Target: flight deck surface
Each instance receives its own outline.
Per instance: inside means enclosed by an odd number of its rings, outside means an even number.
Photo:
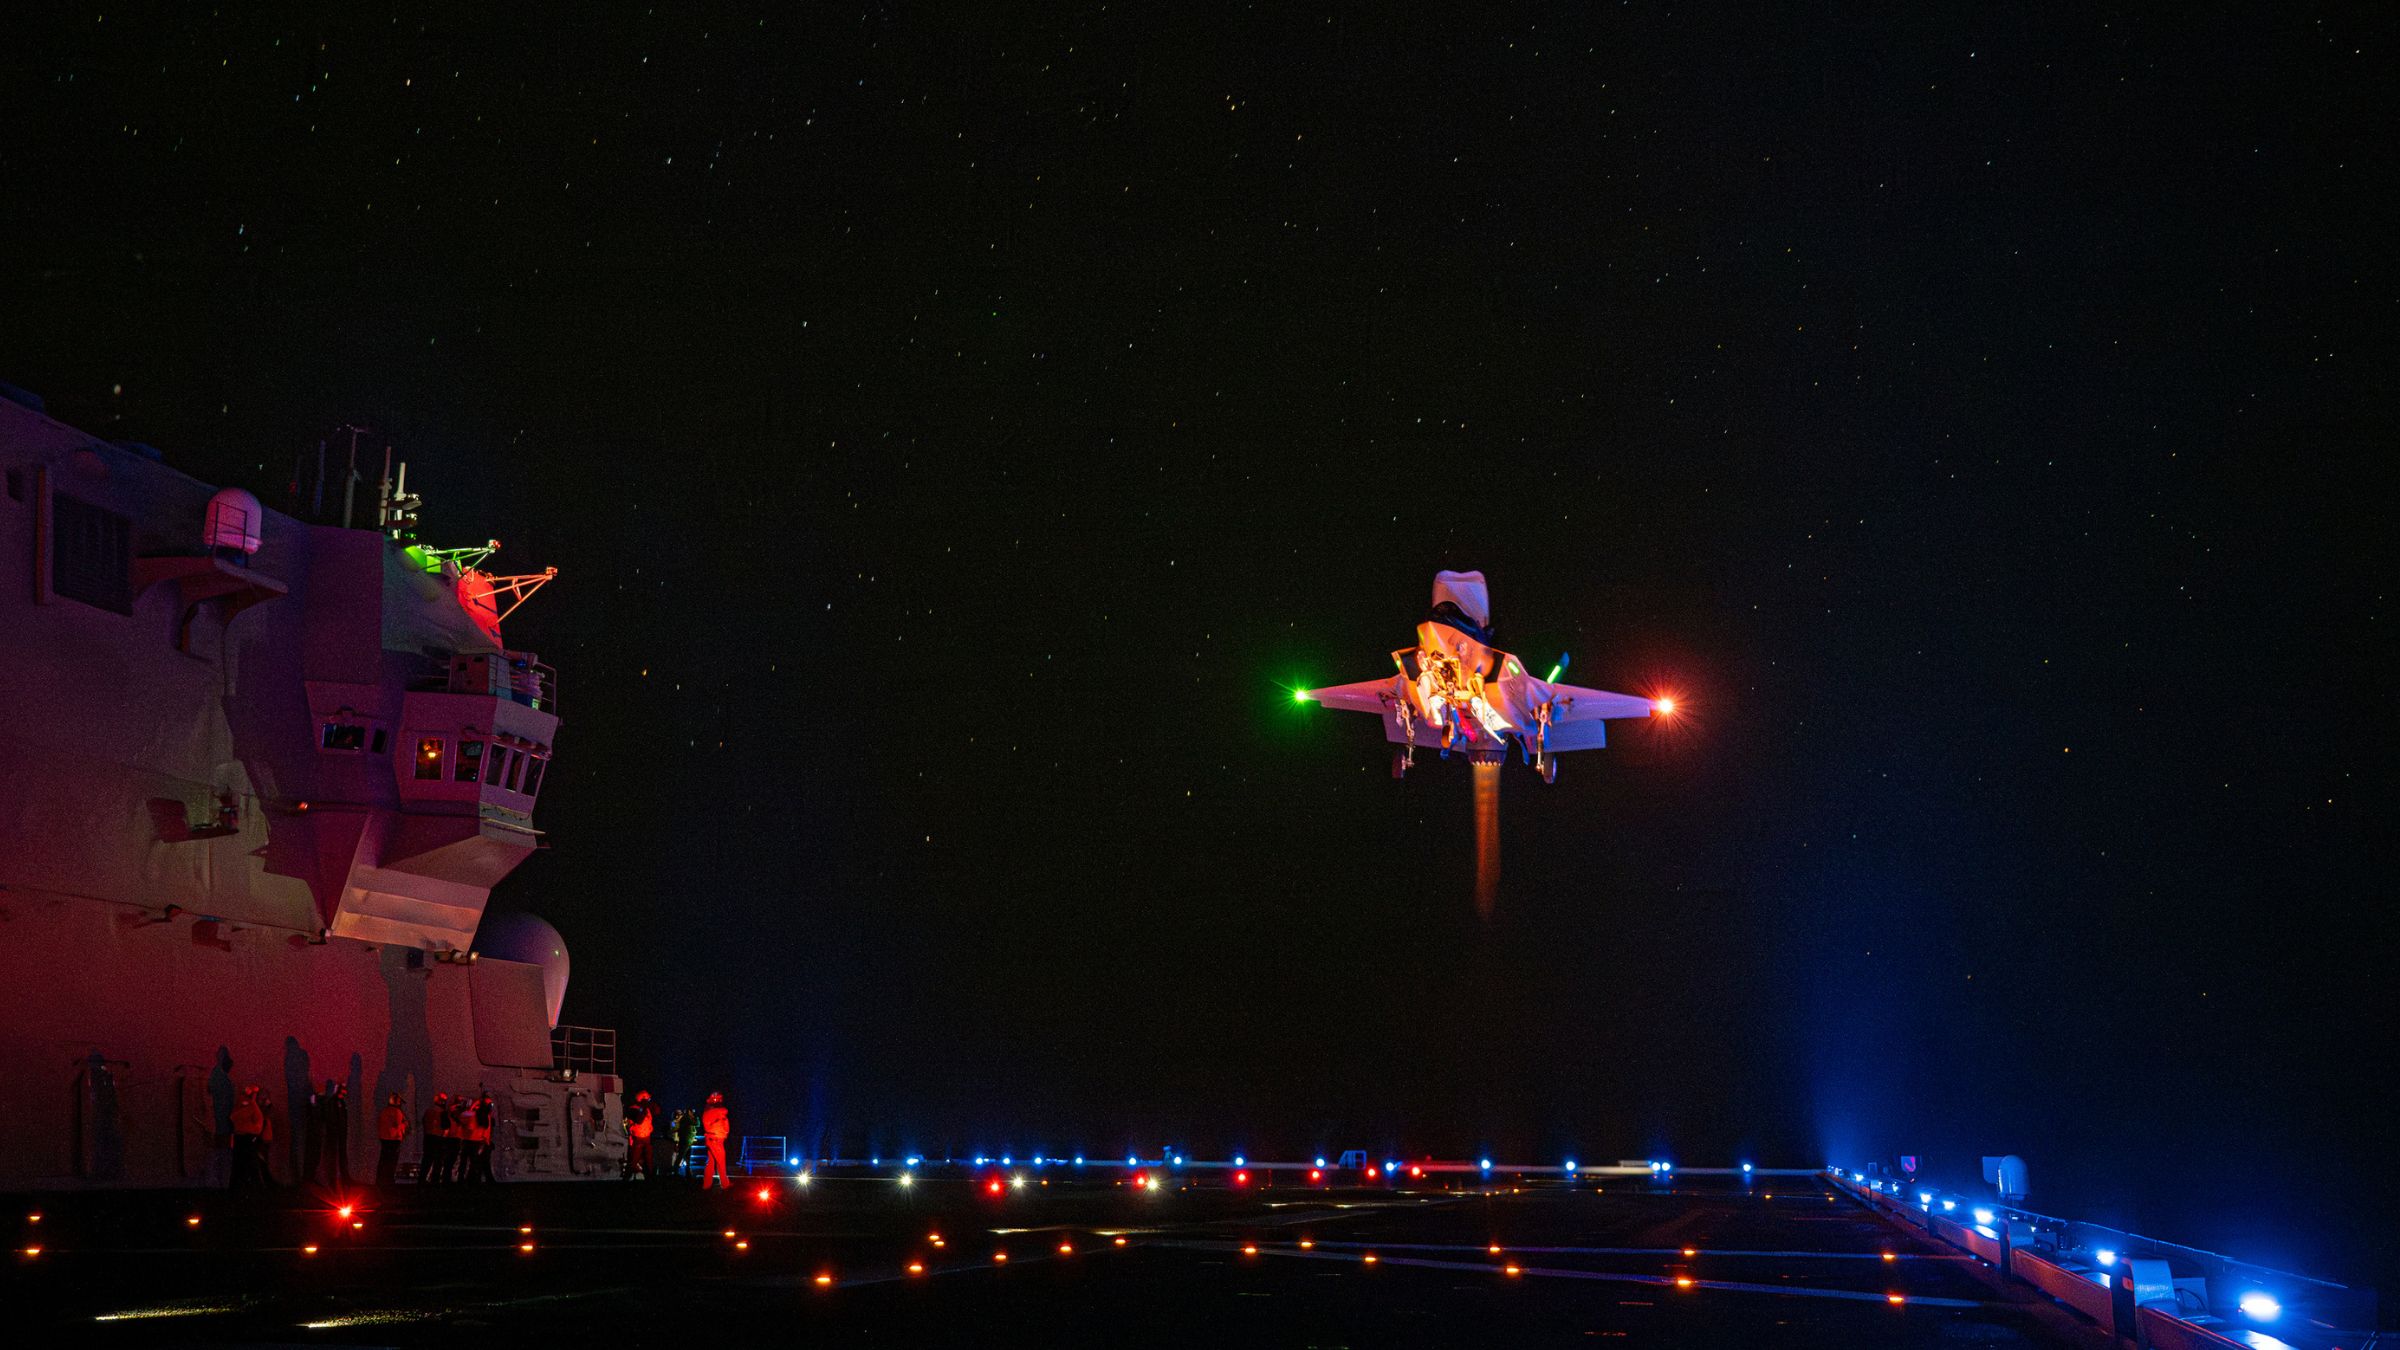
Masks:
[[[242,1206],[231,1196],[158,1193],[20,1198],[22,1237],[6,1278],[9,1304],[40,1344],[451,1344],[460,1333],[645,1346],[708,1335],[715,1344],[1318,1346],[2096,1346],[2099,1335],[2022,1287],[2002,1288],[1972,1259],[1920,1240],[1820,1185],[1500,1186],[1462,1190],[1230,1189],[1172,1184],[1151,1192],[1099,1177],[988,1190],[989,1178],[816,1177],[805,1187],[787,1175],[704,1196],[682,1183],[400,1188],[384,1203],[362,1194],[351,1217],[289,1190]]]

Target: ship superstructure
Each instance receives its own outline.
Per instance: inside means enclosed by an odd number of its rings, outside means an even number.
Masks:
[[[240,1084],[261,1083],[281,1113],[331,1078],[350,1090],[352,1171],[372,1156],[373,1108],[397,1091],[414,1119],[436,1091],[491,1091],[503,1110],[494,1159],[504,1176],[614,1175],[623,1148],[613,1073],[577,1073],[552,1053],[565,951],[474,951],[490,891],[541,844],[535,817],[560,723],[554,672],[501,640],[500,615],[548,576],[493,578],[476,567],[490,550],[444,553],[415,546],[395,530],[310,523],[182,475],[145,447],[109,443],[48,418],[30,398],[0,398],[0,1062],[13,1107],[0,1115],[0,1188],[69,1184],[203,1184],[220,1171],[227,1113]]]

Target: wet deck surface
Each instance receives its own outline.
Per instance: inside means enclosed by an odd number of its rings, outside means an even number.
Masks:
[[[291,1191],[237,1205],[230,1196],[55,1196],[23,1200],[4,1288],[14,1322],[39,1344],[455,1344],[462,1334],[641,1346],[708,1338],[719,1344],[1337,1346],[2091,1346],[2054,1307],[1986,1283],[1969,1259],[1925,1245],[1822,1188],[1542,1187],[1492,1192],[1167,1189],[1150,1194],[1111,1184],[1030,1186],[995,1196],[964,1180],[825,1179],[801,1189],[788,1178],[706,1196],[677,1185],[509,1186],[363,1196],[349,1221]]]

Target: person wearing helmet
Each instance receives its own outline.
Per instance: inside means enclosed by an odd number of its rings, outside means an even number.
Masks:
[[[376,1176],[376,1186],[387,1188],[394,1184],[401,1145],[408,1133],[411,1124],[400,1093],[392,1092],[379,1112],[377,1125],[379,1148]]]
[[[496,1104],[487,1090],[480,1090],[473,1102],[461,1110],[461,1122],[466,1162],[462,1181],[489,1183],[494,1181],[491,1160],[497,1115]]]
[[[230,1115],[233,1150],[232,1189],[264,1182],[264,1151],[270,1127],[261,1089],[258,1085],[245,1085]]]
[[[419,1179],[421,1184],[446,1180],[452,1144],[449,1127],[449,1100],[447,1092],[437,1092],[423,1116],[423,1156],[420,1164]]]
[[[655,1130],[655,1114],[651,1104],[651,1096],[646,1090],[637,1093],[624,1113],[624,1126],[629,1144],[625,1175],[630,1179],[636,1175],[648,1180],[652,1167],[652,1140]]]
[[[725,1153],[726,1141],[730,1133],[729,1117],[722,1092],[711,1092],[700,1117],[707,1155],[707,1161],[703,1179],[703,1189],[709,1188],[712,1180],[720,1188],[729,1188],[730,1182]]]

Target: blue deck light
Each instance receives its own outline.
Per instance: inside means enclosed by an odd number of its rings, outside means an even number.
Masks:
[[[1488,1172],[1492,1169],[1493,1164],[1491,1158],[1485,1157],[1479,1160],[1479,1166],[1481,1171]]]
[[[2282,1311],[2279,1301],[2263,1290],[2251,1290],[2241,1295],[2237,1305],[2243,1313],[2254,1321],[2267,1322],[2277,1319]]]
[[[1978,1207],[1972,1211],[1974,1222],[1978,1225],[1990,1225],[1994,1218],[1994,1213],[1990,1208]]]
[[[1753,1173],[1753,1165],[1748,1162],[1743,1162],[1740,1166],[1740,1170],[1746,1175]]]
[[[2111,1249],[2096,1249],[2094,1253],[2095,1260],[2102,1266],[2113,1266],[2116,1262],[2118,1253]]]
[[[1246,1160],[1244,1156],[1240,1154],[1235,1154],[1232,1160],[1234,1166],[1241,1167],[1246,1165]]]
[[[1577,1172],[1578,1166],[1575,1160],[1571,1159],[1567,1159],[1564,1163],[1564,1171],[1571,1176]]]

